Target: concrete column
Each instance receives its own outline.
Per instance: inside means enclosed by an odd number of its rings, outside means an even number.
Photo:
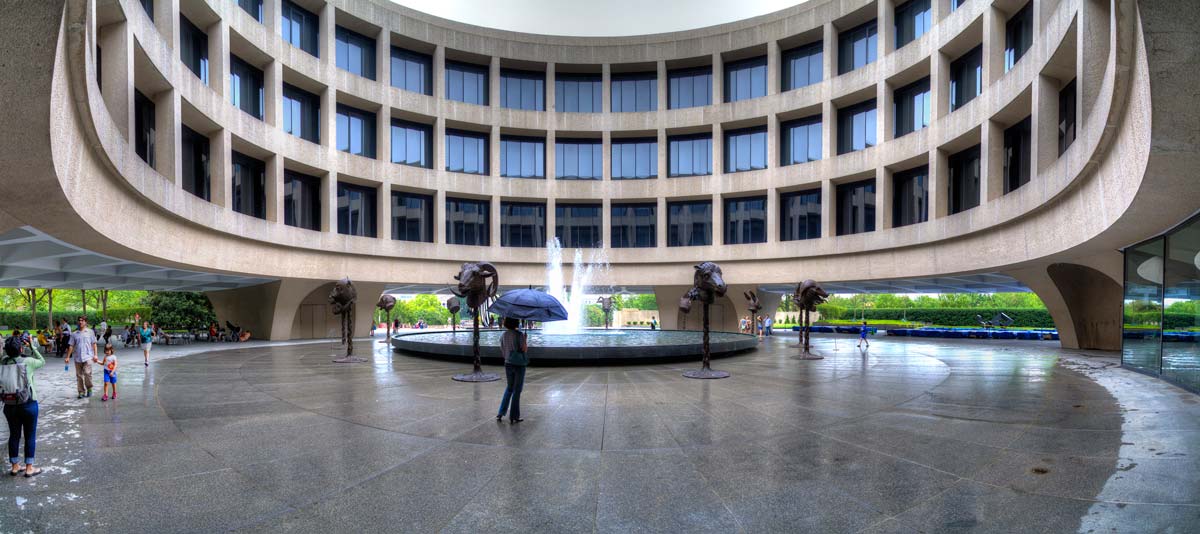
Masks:
[[[668,109],[669,97],[669,93],[666,64],[665,60],[658,60],[656,63],[657,79],[656,77],[657,105],[657,110],[662,111]]]
[[[604,180],[612,180],[611,135],[610,130],[606,129],[602,131],[602,176]],[[608,100],[606,99],[605,107],[607,108],[607,104]]]
[[[390,67],[391,33],[387,28],[382,28],[376,35],[376,80],[380,83],[379,87],[380,91],[380,102],[387,102],[388,89],[391,85]]]
[[[831,180],[827,178],[821,182],[821,238],[828,238],[836,236],[836,207],[837,203],[836,192],[836,187]]]
[[[501,100],[500,95],[500,59],[497,55],[490,58],[489,71],[488,92],[489,96],[488,105],[499,109]]]
[[[337,233],[338,229],[337,220],[337,186],[338,176],[336,172],[329,172],[324,179],[322,183],[322,204],[324,207],[324,213],[322,213],[321,228],[322,232]]]
[[[1032,87],[1032,96],[1031,147],[1034,152],[1035,171],[1031,176],[1036,177],[1038,173],[1058,159],[1058,94],[1060,85],[1058,80],[1044,75],[1039,75],[1034,80]]]
[[[990,6],[983,12],[982,53],[982,67],[983,91],[987,91],[997,79],[1004,74],[1005,23],[1006,19],[1004,13],[994,6]]]
[[[663,197],[657,198],[656,219],[656,247],[668,247],[667,233],[668,225],[667,199]]]
[[[713,52],[712,57],[712,100],[714,104],[725,103],[724,76],[724,66],[722,56],[720,52]],[[718,138],[714,137],[714,146]]]
[[[724,234],[725,229],[723,213],[723,198],[720,192],[712,193],[711,206],[712,219],[711,223],[712,233],[710,241],[712,245],[725,245]]]
[[[546,237],[548,240],[556,237],[556,215],[555,211],[557,202],[556,199],[548,198],[545,201],[546,212],[545,221]]]
[[[837,109],[829,99],[822,102],[822,145],[821,149],[822,155],[822,159],[829,159],[837,155],[836,138]]]
[[[881,166],[876,168],[875,172],[876,190],[876,207],[875,212],[876,216],[875,227],[877,231],[893,227],[893,204],[894,192],[893,173],[885,167]]]
[[[878,0],[877,5],[877,40],[879,48],[877,57],[882,58],[896,49],[895,46],[896,35],[895,28],[895,6],[897,2],[890,0]]]
[[[928,196],[928,221],[948,215],[948,182],[949,178],[948,165],[948,155],[942,150],[935,148],[930,151],[929,157]]]
[[[321,62],[327,69],[336,64],[334,56],[335,52],[335,44],[336,12],[333,4],[328,2],[322,5],[318,14],[318,56]],[[326,71],[330,73],[333,71]]]
[[[488,153],[489,167],[487,174],[494,177],[498,177],[501,175],[500,132],[500,127],[494,124],[490,129]]]
[[[767,95],[779,93],[781,88],[780,77],[781,70],[780,65],[781,58],[778,41],[774,40],[770,40],[767,44]]]
[[[282,87],[283,83],[282,62],[273,59],[264,70],[264,119],[267,124],[277,129],[282,129]]]
[[[100,30],[99,41],[102,57],[101,71],[100,75],[102,96],[109,113],[119,133],[133,145],[133,140],[130,136],[134,129],[134,95],[133,88],[134,72],[132,27],[125,21],[107,25]]]
[[[669,160],[667,134],[665,129],[659,128],[657,131],[657,174],[656,178],[663,179],[669,177]]]
[[[283,205],[284,157],[278,154],[274,154],[265,160],[265,201],[266,207],[265,212],[266,220],[274,222],[282,222],[284,209]]]
[[[935,121],[949,113],[949,103],[950,59],[938,50],[931,54],[931,73],[930,77],[931,103],[932,107],[931,114],[931,121]]]
[[[171,181],[178,187],[182,187],[181,150],[181,99],[178,90],[172,89],[160,93],[154,98],[155,110],[155,167],[158,172]]]
[[[434,200],[433,219],[432,223],[433,227],[433,243],[444,244],[448,241],[446,234],[446,195],[444,190],[438,189],[433,196]]]
[[[391,162],[391,106],[385,103],[381,107],[377,113],[376,137],[377,141],[376,159],[382,163],[387,164]]]
[[[153,7],[154,13],[154,24],[166,43],[170,43],[174,50],[179,50],[179,0],[155,0]]]
[[[612,249],[611,227],[612,223],[611,210],[611,198],[605,197],[601,200],[602,208],[602,220],[601,227],[603,248]],[[661,246],[660,242],[655,244]]]
[[[607,63],[602,65],[602,111],[607,114],[611,112],[611,65]],[[607,145],[605,158],[607,162],[608,157]],[[606,146],[607,144],[607,133],[606,135]]]
[[[723,127],[719,122],[712,125],[712,153],[713,157],[712,166],[713,171],[712,173],[714,177],[721,177],[724,173],[724,150]],[[719,180],[713,183],[721,183]]]
[[[552,113],[556,111],[556,81],[555,63],[549,61],[545,68],[545,92],[544,97],[545,111]],[[547,122],[553,130],[555,122],[551,120]]]
[[[769,189],[766,193],[766,219],[765,223],[766,229],[766,238],[768,243],[774,243],[779,241],[778,234],[780,219],[779,194],[777,190],[773,189]]]
[[[1004,141],[1003,130],[998,123],[987,119],[981,127],[981,187],[980,196],[982,204],[1002,196],[1004,189],[1003,161],[1004,157]]]
[[[321,94],[321,98],[319,118],[319,134],[321,144],[326,151],[332,162],[336,159],[333,157],[336,150],[337,129],[336,118],[337,111],[336,90],[332,87],[327,87]]]
[[[435,171],[443,171],[446,167],[445,160],[445,121],[441,118],[437,118],[433,126],[433,156],[432,169]]]
[[[767,118],[767,134],[766,157],[766,164],[769,169],[780,167],[779,154],[780,143],[779,130],[779,122],[775,113],[770,113]]]
[[[391,186],[386,182],[379,185],[377,189],[377,239],[388,241],[393,240],[391,220]]]
[[[829,80],[837,75],[837,58],[838,60],[837,32],[832,22],[825,22],[822,27],[823,31],[823,80]]]
[[[553,180],[557,179],[556,158],[556,132],[552,126],[546,133],[544,162],[546,167],[545,172],[546,180]],[[554,186],[547,184],[547,189],[552,189]],[[552,120],[549,124],[553,125]]]
[[[228,84],[230,68],[229,35],[228,22],[222,18],[207,28],[209,47],[209,85],[218,95],[228,96]]]
[[[441,99],[445,97],[445,90],[444,86],[445,80],[445,47],[439,44],[434,50],[432,62],[433,71],[432,80],[432,95],[437,99]],[[440,145],[441,136],[437,145]]]
[[[266,27],[271,34],[280,35],[281,15],[281,8],[282,0],[263,0],[262,9],[262,19],[261,23]]]
[[[221,129],[211,135],[209,139],[210,143],[210,154],[209,167],[211,194],[211,201],[226,209],[231,209],[232,205],[231,181],[232,165],[232,157],[231,134],[227,129]]]
[[[949,12],[949,0],[931,0],[931,22],[935,25],[939,23]]]
[[[1099,95],[1103,81],[1109,55],[1110,37],[1110,5],[1108,1],[1094,0],[1081,0],[1080,5],[1078,40],[1076,51],[1076,88],[1077,94],[1076,119],[1079,131],[1092,120],[1106,120],[1101,116],[1093,116],[1089,113]]]
[[[1007,273],[1035,292],[1045,304],[1053,319],[1059,334],[1061,347],[1071,349],[1121,350],[1121,313],[1122,290],[1119,283],[1103,272],[1104,263],[1121,258],[1115,251],[1107,255],[1076,263],[1056,263],[1045,266],[1037,266]]]
[[[894,89],[884,80],[881,80],[877,83],[876,92],[876,107],[877,114],[876,129],[877,127],[876,138],[879,144],[894,139],[895,129]]]
[[[490,247],[501,247],[501,201],[499,196],[493,196],[490,200],[490,214],[489,221]]]

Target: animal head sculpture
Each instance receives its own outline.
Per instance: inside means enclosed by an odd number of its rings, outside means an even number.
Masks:
[[[396,303],[396,300],[394,296],[385,294],[386,295],[382,295],[376,305],[380,309],[384,310],[386,312],[390,312],[394,307]]]
[[[760,302],[753,290],[749,290],[743,293],[748,302],[747,309],[751,315],[755,315],[762,307]]]
[[[802,310],[811,312],[816,311],[816,306],[825,302],[828,295],[815,280],[808,279],[798,285],[793,296],[793,300]]]
[[[488,300],[496,295],[498,288],[498,273],[495,266],[487,262],[464,263],[461,268],[460,273],[454,277],[458,281],[457,288],[451,290],[455,296],[467,298],[467,306],[471,309],[476,309]]]
[[[598,298],[598,304],[600,304],[602,310],[606,311],[611,311],[613,306],[613,298],[611,297],[604,296]]]
[[[679,306],[681,311],[689,313],[692,301],[699,300],[703,303],[710,304],[714,302],[716,298],[725,295],[727,287],[722,277],[722,271],[717,263],[709,262],[704,262],[695,266],[694,281],[693,288],[681,297]]]
[[[445,301],[445,305],[448,311],[452,314],[456,314],[460,311],[461,307],[459,298],[455,296],[451,296]]]
[[[335,283],[333,288],[329,296],[329,301],[333,308],[333,313],[338,315],[348,313],[351,307],[355,302],[357,298],[356,290],[351,281],[347,278],[343,278]]]

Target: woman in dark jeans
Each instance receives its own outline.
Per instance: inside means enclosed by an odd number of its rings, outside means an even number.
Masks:
[[[511,423],[518,423],[524,420],[520,416],[520,398],[528,362],[527,351],[528,350],[526,336],[517,330],[520,322],[514,318],[504,318],[504,324],[505,330],[501,337],[500,343],[501,351],[505,359],[505,368],[507,384],[496,420],[501,421],[507,412]],[[511,412],[509,409],[511,399]]]
[[[27,341],[21,341],[20,331],[13,331],[13,337],[4,343],[4,356],[0,361],[0,365],[23,363],[30,394],[29,400],[22,404],[5,404],[3,410],[9,429],[8,451],[11,465],[10,475],[15,476],[23,472],[25,477],[32,477],[41,473],[41,469],[34,467],[36,443],[36,431],[39,409],[33,377],[35,371],[45,365],[45,360],[36,347]],[[22,433],[25,445],[24,466],[21,465],[19,456]]]

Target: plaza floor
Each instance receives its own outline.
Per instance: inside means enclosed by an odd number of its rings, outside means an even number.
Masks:
[[[1060,350],[1055,342],[937,341],[876,337],[866,353],[855,349],[852,337],[820,336],[814,341],[825,360],[800,361],[794,334],[771,337],[756,351],[713,361],[734,376],[718,381],[687,380],[679,372],[696,364],[614,367],[530,368],[522,404],[526,421],[515,426],[493,420],[504,383],[466,384],[449,380],[464,365],[390,353],[379,339],[355,344],[371,363],[332,364],[332,342],[159,347],[149,368],[136,350],[123,350],[119,400],[75,399],[72,377],[54,359],[36,376],[42,405],[37,459],[46,472],[32,479],[0,477],[0,531],[7,532],[623,532],[1200,532],[1200,396],[1117,367],[1112,355]]]

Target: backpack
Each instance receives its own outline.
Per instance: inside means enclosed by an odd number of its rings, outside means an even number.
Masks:
[[[0,367],[0,399],[6,405],[18,405],[27,403],[31,400],[32,394],[28,378],[27,369],[23,358],[12,358],[6,357],[1,361],[5,362]]]

